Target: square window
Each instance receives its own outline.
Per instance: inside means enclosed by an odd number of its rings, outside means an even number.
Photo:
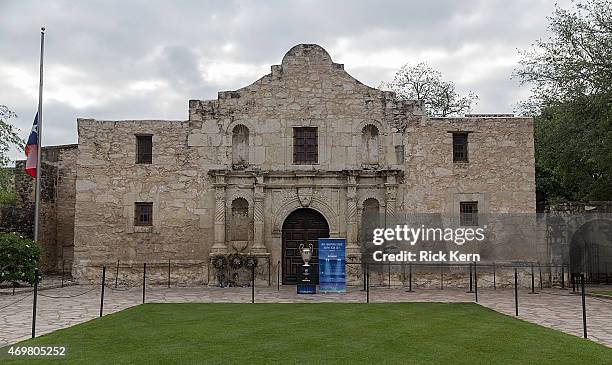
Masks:
[[[135,214],[134,219],[135,217],[134,224],[136,226],[152,226],[152,216],[153,212],[152,211],[153,203],[149,202],[135,202]]]
[[[473,202],[460,202],[460,226],[478,226],[478,202],[471,201]]]
[[[293,127],[294,134],[293,147],[293,158],[294,164],[314,164],[318,163],[318,132],[316,127]]]
[[[136,164],[152,164],[152,135],[136,135]]]

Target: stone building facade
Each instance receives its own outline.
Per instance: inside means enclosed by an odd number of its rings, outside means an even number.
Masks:
[[[39,238],[42,248],[42,254],[40,268],[46,272],[60,272],[64,270],[69,272],[72,264],[74,248],[75,196],[76,174],[77,144],[50,146],[43,147],[41,151],[41,200]],[[14,183],[16,195],[15,205],[0,207],[0,232],[17,232],[28,237],[33,237],[35,198],[35,179],[25,173],[25,161],[17,161],[14,171]]]
[[[300,44],[287,51],[280,65],[272,65],[270,73],[240,90],[219,92],[216,100],[190,100],[188,121],[136,120],[110,121],[78,118],[79,143],[75,158],[74,249],[73,275],[79,278],[93,277],[90,269],[118,261],[131,265],[168,260],[209,264],[211,257],[234,252],[250,254],[270,261],[272,282],[278,275],[285,284],[295,282],[294,268],[300,262],[297,244],[325,236],[346,238],[348,261],[358,261],[363,248],[358,236],[363,212],[393,213],[399,211],[445,214],[458,217],[462,202],[473,202],[481,213],[535,213],[535,188],[533,122],[531,118],[499,117],[427,118],[421,101],[399,101],[392,92],[372,88],[351,77],[320,45]],[[458,140],[464,144],[465,158],[455,162],[453,151]]]

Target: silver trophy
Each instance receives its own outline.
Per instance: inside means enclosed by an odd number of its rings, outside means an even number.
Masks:
[[[300,250],[301,256],[304,262],[303,266],[308,267],[312,256],[313,247],[312,243],[309,243],[307,248],[304,244],[300,244],[299,248]]]

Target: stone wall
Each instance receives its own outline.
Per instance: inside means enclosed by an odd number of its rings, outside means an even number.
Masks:
[[[347,249],[353,260],[360,253],[359,224],[366,200],[375,200],[384,215],[402,211],[458,215],[458,203],[465,199],[478,201],[482,212],[505,213],[531,213],[535,211],[535,191],[532,120],[527,118],[426,118],[420,101],[398,101],[393,93],[366,86],[344,71],[344,66],[333,62],[329,54],[318,45],[299,45],[292,48],[268,75],[239,90],[219,92],[217,100],[190,100],[188,121],[102,121],[91,119],[78,119],[79,144],[76,168],[75,243],[75,276],[85,278],[87,270],[120,261],[137,266],[144,262],[162,262],[168,259],[208,263],[211,255],[233,252],[247,253],[271,259],[274,281],[282,255],[282,226],[285,218],[296,209],[306,207],[319,211],[327,220],[331,237],[347,237]],[[294,127],[318,127],[318,161],[314,164],[293,164],[293,139]],[[469,132],[469,164],[452,163],[452,136],[450,131]],[[136,164],[136,137],[139,133],[153,135],[153,160],[151,164]],[[134,202],[153,202],[153,223],[151,227],[134,226]],[[250,223],[238,226],[250,232],[236,235],[232,214],[233,203],[239,198]]]
[[[69,271],[72,260],[74,221],[74,217],[76,170],[76,159],[77,145],[43,147],[41,165],[42,170],[41,181],[41,203],[39,221],[39,239],[42,249],[42,256],[41,269],[47,272],[60,271],[65,264],[66,271]],[[16,161],[15,176],[16,206],[10,209],[10,215],[2,214],[2,221],[11,228],[2,228],[6,231],[17,231],[29,237],[33,237],[35,199],[35,179],[25,173],[25,161]]]
[[[205,171],[199,171],[193,162],[192,152],[186,148],[188,124],[183,122],[163,121],[129,121],[115,122],[78,119],[79,143],[78,149],[74,238],[75,242],[74,258],[77,266],[73,271],[78,276],[88,266],[110,265],[118,260],[125,263],[173,259],[201,261],[207,258],[209,247],[205,242],[213,235],[210,220],[206,207],[212,205],[206,186],[209,178]],[[153,158],[151,164],[136,164],[136,134],[153,134]],[[149,227],[134,226],[134,202],[153,202],[153,225]]]
[[[533,122],[532,118],[517,118],[499,117],[497,118],[433,118],[408,127],[405,138],[406,160],[405,197],[405,209],[409,211],[429,213],[438,212],[458,217],[460,201],[478,201],[480,210],[484,213],[535,213],[536,206],[535,195],[535,180]],[[468,132],[468,163],[453,162],[452,132]]]

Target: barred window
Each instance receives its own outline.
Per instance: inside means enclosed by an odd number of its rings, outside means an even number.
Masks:
[[[152,135],[137,135],[136,138],[137,145],[136,154],[136,164],[152,164]]]
[[[460,202],[460,226],[478,226],[478,202],[470,201],[472,202]]]
[[[468,162],[468,133],[460,132],[462,133],[453,133],[453,162]]]
[[[153,203],[149,202],[135,202],[135,217],[134,226],[152,226],[152,220],[153,210],[152,212]]]
[[[293,127],[294,134],[293,143],[293,158],[294,164],[316,164],[318,161],[318,133],[316,127]]]

